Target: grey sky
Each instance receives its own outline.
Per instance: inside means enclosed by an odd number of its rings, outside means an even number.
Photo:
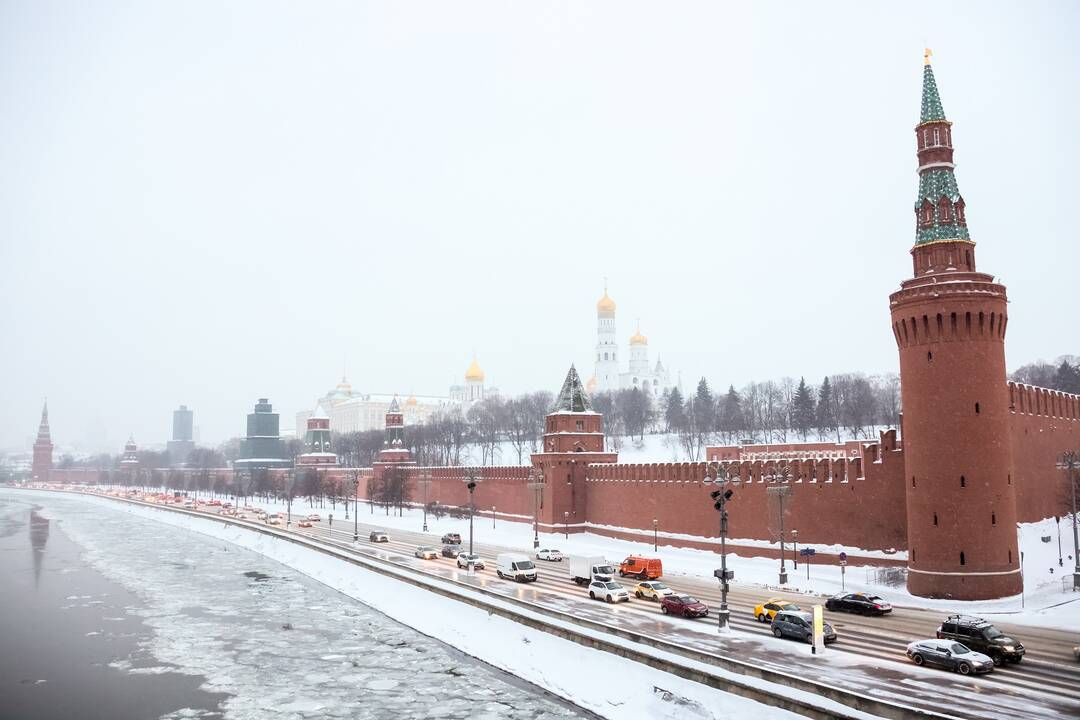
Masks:
[[[490,383],[507,392],[557,388],[570,361],[591,375],[596,303],[607,275],[624,343],[639,316],[651,348],[691,386],[703,373],[717,386],[791,375],[897,369],[886,297],[910,271],[922,48],[931,46],[946,114],[955,124],[957,171],[981,268],[1001,276],[1010,293],[1009,365],[1080,351],[1074,280],[1080,261],[1072,209],[1078,192],[1078,6],[1074,3],[533,3],[6,2],[0,5],[0,312],[2,403],[0,448],[29,447],[43,396],[48,395],[56,442],[117,451],[130,431],[144,444],[165,441],[176,404],[191,405],[206,443],[237,435],[256,397],[270,397],[284,421],[338,381],[346,355],[350,380],[361,391],[442,394],[461,377],[475,348]]]

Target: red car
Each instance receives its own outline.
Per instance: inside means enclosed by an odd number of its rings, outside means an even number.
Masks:
[[[689,595],[673,595],[664,596],[661,600],[661,611],[665,614],[681,615],[687,617],[706,617],[708,614],[708,608],[705,604]]]

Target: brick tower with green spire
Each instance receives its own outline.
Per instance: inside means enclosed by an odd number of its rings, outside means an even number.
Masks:
[[[912,278],[901,283],[901,289],[890,296],[891,316],[900,359],[908,546],[908,589],[913,595],[973,600],[997,598],[1021,592],[1020,560],[1016,536],[1016,507],[1004,343],[1007,320],[1006,289],[990,275],[976,271],[974,250],[954,172],[952,127],[943,110],[928,51],[924,68],[921,114],[916,131],[919,180]]]

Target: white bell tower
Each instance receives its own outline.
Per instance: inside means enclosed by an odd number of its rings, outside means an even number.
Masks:
[[[600,392],[618,390],[619,380],[615,316],[616,304],[608,295],[606,280],[603,297],[597,302],[598,334],[596,348],[594,377],[596,381],[596,390]]]

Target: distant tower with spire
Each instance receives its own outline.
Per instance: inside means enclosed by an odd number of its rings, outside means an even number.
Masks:
[[[137,482],[139,464],[137,446],[132,435],[125,444],[123,454],[119,464],[121,471],[127,475],[128,483],[133,485]]]
[[[619,389],[619,375],[617,351],[616,324],[615,319],[616,303],[609,297],[607,283],[605,279],[603,297],[596,303],[597,319],[597,340],[595,354],[594,374],[588,383],[593,391],[612,391]]]
[[[397,397],[395,394],[385,415],[385,428],[384,447],[379,451],[378,463],[395,463],[410,462],[411,458],[410,452],[404,443],[404,416]]]
[[[39,482],[45,482],[49,480],[50,472],[53,466],[53,445],[51,438],[48,417],[47,401],[44,401],[37,437],[33,447],[32,480]]]
[[[1007,318],[1007,290],[990,275],[976,271],[975,248],[966,222],[965,205],[954,174],[952,125],[945,117],[928,50],[925,54],[920,122],[916,127],[919,189],[915,204],[915,242],[912,248],[913,276],[890,296],[891,320],[900,358],[908,545],[908,591],[917,596],[973,600],[1011,596],[1021,591],[1020,561],[1016,533],[1016,505],[1004,347]]]

